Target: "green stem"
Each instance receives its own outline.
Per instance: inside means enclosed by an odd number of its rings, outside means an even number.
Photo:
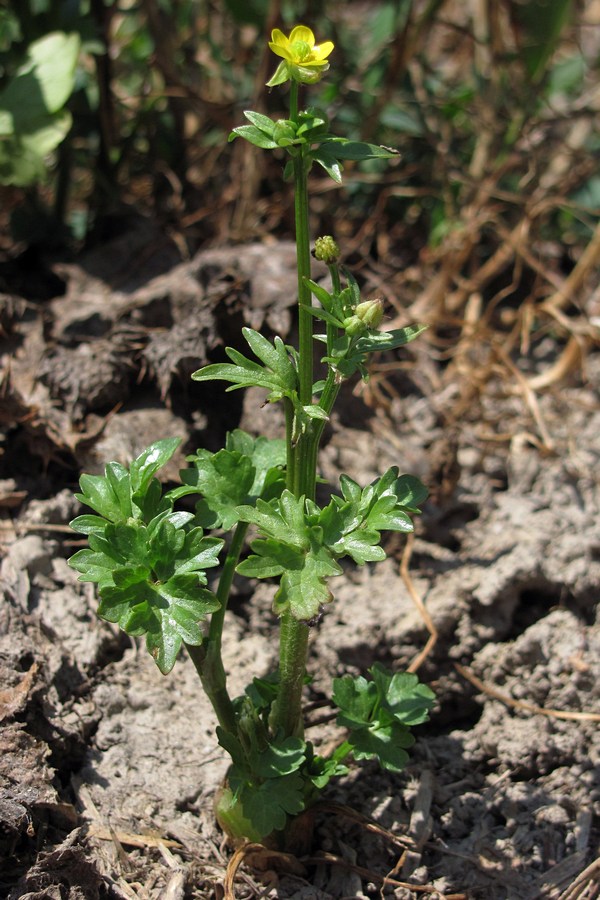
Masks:
[[[204,689],[217,715],[219,723],[226,731],[235,734],[238,729],[234,709],[226,685],[226,674],[222,662],[221,649],[224,620],[236,566],[243,546],[248,524],[239,522],[234,532],[223,567],[216,595],[221,607],[212,615],[208,635],[201,646],[192,646],[186,644],[186,648],[199,675]]]
[[[287,398],[283,399],[285,415],[287,459],[286,470],[286,485],[287,489],[293,492],[295,483],[295,455],[293,452],[293,436],[294,414],[293,403]]]
[[[349,755],[352,751],[352,745],[345,739],[331,754],[329,758],[335,760],[339,763],[342,763]]]
[[[312,303],[312,296],[306,282],[310,277],[310,248],[308,186],[308,167],[304,148],[299,148],[293,155],[295,228],[297,257],[299,320],[299,400],[304,405],[309,405],[313,398],[313,322],[309,309]],[[277,700],[272,709],[270,724],[274,732],[281,729],[286,736],[303,736],[303,723],[301,699],[306,667],[309,628],[307,624],[294,618],[289,612],[284,612],[280,624],[280,687]],[[292,444],[291,428],[286,427],[288,471],[292,473],[291,480],[288,473],[288,484],[296,497],[313,498],[316,484],[316,464],[312,450],[313,435],[312,428],[297,437],[296,444]],[[290,94],[290,118],[295,122],[298,118],[298,83],[292,82]]]
[[[336,371],[329,365],[326,381],[320,399],[319,404],[329,417],[330,416],[341,386],[341,381],[337,381]],[[313,428],[313,440],[310,449],[310,465],[316,474],[318,455],[320,443],[325,424],[325,420],[315,420]],[[336,295],[342,292],[338,264],[329,264],[328,268],[331,277],[333,290]],[[334,341],[338,335],[338,330],[335,325],[327,322],[326,330],[327,342],[327,355],[331,357]]]
[[[307,164],[303,149],[293,158],[295,186],[295,216],[298,282],[299,326],[299,396],[302,404],[307,405],[312,402],[313,386],[313,318],[309,311],[312,304],[312,294],[306,282],[311,273],[310,252]]]

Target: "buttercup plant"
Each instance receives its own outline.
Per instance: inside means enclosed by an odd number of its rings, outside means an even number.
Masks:
[[[282,402],[285,413],[285,438],[271,440],[234,430],[216,454],[200,449],[190,456],[179,486],[165,492],[155,474],[177,451],[178,439],[157,440],[127,467],[109,462],[104,476],[82,475],[78,499],[96,513],[76,517],[71,527],[88,537],[89,549],[80,550],[69,560],[81,579],[98,583],[99,615],[135,637],[145,635],[147,647],[162,673],[169,673],[184,645],[218,717],[217,738],[233,760],[216,804],[217,819],[233,839],[282,840],[292,819],[313,804],[331,778],[346,773],[348,760],[376,759],[392,773],[403,769],[413,739],[409,728],[426,721],[434,694],[411,673],[392,673],[376,663],[366,676],[335,678],[332,699],[347,737],[329,754],[321,757],[304,735],[302,700],[310,631],[333,600],[329,581],[342,573],[341,560],[347,556],[360,566],[386,558],[380,543],[382,531],[410,532],[426,492],[420,481],[393,468],[364,488],[345,474],[327,506],[315,502],[319,442],[343,381],[358,373],[364,378],[371,353],[399,348],[423,332],[421,325],[380,332],[384,306],[379,299],[362,299],[356,279],[339,265],[340,250],[330,235],[316,239],[313,256],[326,263],[330,274],[330,289],[312,280],[308,214],[308,173],[316,162],[339,184],[344,161],[394,157],[394,151],[371,144],[346,140],[330,133],[327,116],[320,109],[299,106],[300,86],[316,83],[328,69],[332,42],[317,44],[310,28],[299,24],[288,37],[275,28],[269,47],[281,60],[268,86],[289,85],[289,118],[275,121],[252,110],[244,113],[248,123],[234,129],[229,140],[241,137],[260,148],[287,152],[285,174],[293,177],[297,252],[299,345],[293,348],[276,336],[272,342],[252,328],[242,329],[251,357],[227,347],[228,362],[208,365],[193,374],[195,381],[229,381],[228,391],[254,386],[266,389],[268,403]],[[279,666],[273,673],[255,678],[240,698],[230,698],[220,649],[226,610],[234,573],[253,579],[280,579],[273,606],[280,623]],[[324,345],[322,380],[313,381],[314,341]],[[221,565],[215,592],[208,588],[206,570]],[[194,512],[175,508],[182,497],[196,498]],[[243,554],[249,527],[253,530],[248,554]],[[324,333],[312,334],[315,324],[324,323]]]

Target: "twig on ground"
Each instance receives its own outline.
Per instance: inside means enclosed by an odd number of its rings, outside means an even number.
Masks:
[[[565,711],[541,707],[524,701],[516,700],[492,686],[487,685],[467,668],[455,662],[454,666],[461,676],[467,680],[480,691],[491,697],[500,701],[513,708],[539,715],[570,721],[585,721],[600,722],[600,713]]]

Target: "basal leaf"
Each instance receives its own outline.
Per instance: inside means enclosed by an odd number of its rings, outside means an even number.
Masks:
[[[376,758],[383,768],[395,772],[401,772],[410,758],[404,749],[411,747],[414,743],[414,738],[405,727],[397,723],[393,723],[385,726],[373,725],[369,727],[354,731],[348,736],[348,741],[352,748],[353,755],[356,760]]]
[[[279,831],[283,830],[286,824],[288,815],[297,815],[304,807],[304,780],[297,772],[277,778],[271,778],[258,785],[242,786],[238,789],[238,798],[242,805],[244,815],[252,824],[263,838],[270,834],[273,830]],[[230,779],[233,788],[235,779]]]
[[[305,758],[305,743],[301,738],[289,737],[283,741],[271,743],[264,749],[257,753],[253,761],[253,770],[259,777],[270,779],[291,774],[299,769]]]
[[[361,676],[354,678],[351,675],[333,679],[333,687],[332,700],[340,709],[337,719],[339,724],[352,729],[370,724],[371,716],[377,701],[378,694],[376,685]]]
[[[420,683],[417,676],[412,673],[390,673],[380,664],[376,663],[370,670],[382,701],[395,720],[406,726],[417,725],[427,721],[431,709],[435,700],[435,696],[433,692],[427,685]]]

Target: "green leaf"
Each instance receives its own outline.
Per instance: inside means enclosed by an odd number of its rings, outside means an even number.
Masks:
[[[524,61],[530,77],[535,84],[541,81],[545,73],[547,65],[555,50],[566,25],[571,17],[574,7],[572,0],[530,0],[525,4],[517,4],[514,11],[516,20],[522,28],[520,54]]]
[[[80,39],[78,33],[66,34],[62,32],[52,32],[30,44],[27,53],[28,59],[20,71],[23,73],[34,72],[44,106],[48,112],[53,113],[61,109],[69,98],[73,90],[75,71],[80,49]]]
[[[173,571],[178,575],[189,574],[193,573],[201,577],[204,584],[206,580],[203,570],[218,566],[219,562],[218,556],[224,544],[223,539],[203,535],[202,528],[198,527],[186,532],[182,549],[177,558],[173,563]]]
[[[84,534],[103,533],[107,523],[106,519],[99,516],[87,515],[82,515],[73,520],[69,523],[69,527],[78,532]]]
[[[320,546],[315,542],[310,551],[305,554],[302,559],[296,559],[296,565],[287,567],[282,575],[279,588],[274,599],[274,609],[280,615],[288,610],[295,619],[302,621],[308,621],[321,613],[321,607],[332,601],[333,597],[326,583],[326,578],[342,574],[342,569],[333,557],[328,548]]]
[[[330,550],[322,544],[322,529],[311,527],[307,520],[304,498],[296,499],[291,492],[284,490],[280,498],[267,503],[258,499],[256,507],[242,506],[237,509],[241,520],[257,526],[265,537],[257,539],[251,543],[252,555],[238,565],[237,572],[247,577],[265,578],[281,576],[280,585],[275,597],[274,607],[278,615],[289,609],[294,618],[301,620],[309,620],[319,613],[321,606],[333,599],[325,581],[329,577],[341,574],[341,568]]]
[[[277,400],[290,395],[297,389],[297,371],[291,356],[291,351],[279,338],[275,338],[274,345],[253,329],[244,328],[243,333],[249,345],[266,366],[262,366],[248,359],[232,347],[226,348],[226,353],[234,365],[224,363],[210,365],[193,373],[192,378],[197,381],[224,380],[233,382],[228,391],[243,387],[254,386],[263,387],[270,391],[268,400]]]
[[[202,499],[198,503],[196,509],[199,525],[210,528],[221,527],[229,531],[239,520],[236,507],[248,500],[255,478],[255,469],[250,458],[238,452],[224,449],[214,453],[204,450],[198,450],[195,456],[188,459],[194,463],[194,468],[181,471],[181,477],[183,482],[202,495]]]
[[[378,696],[377,686],[373,681],[369,682],[362,676],[346,676],[334,679],[333,686],[332,700],[341,709],[337,719],[339,725],[353,729],[358,726],[369,725],[371,721],[371,716],[377,702]]]
[[[354,732],[349,738],[349,742],[352,748],[353,755],[356,760],[369,759],[377,759],[379,763],[384,769],[395,772],[401,772],[410,758],[404,748],[410,748],[414,743],[414,738],[404,726],[394,723],[383,726],[373,726]]]
[[[256,507],[242,506],[238,507],[238,513],[241,520],[258,526],[262,533],[296,549],[305,550],[310,546],[309,530],[306,524],[304,510],[304,498],[297,498],[288,490],[284,490],[280,498],[267,503],[261,499],[257,500]]]
[[[131,498],[131,481],[130,474],[124,466],[117,462],[109,462],[105,467],[105,477],[117,499],[123,518],[127,519],[133,514]]]
[[[252,498],[262,497],[269,500],[273,494],[280,496],[282,488],[285,483],[285,474],[283,470],[287,462],[286,443],[284,439],[272,439],[262,436],[255,438],[240,429],[236,429],[227,436],[227,450],[237,450],[250,458],[255,470],[255,478],[249,493]]]
[[[365,354],[377,351],[383,351],[395,349],[415,339],[429,327],[423,324],[416,324],[393,330],[386,332],[371,332],[360,337],[356,343],[356,348],[357,352]]]
[[[231,386],[226,389],[227,392],[241,388],[256,386],[275,392],[281,390],[278,380],[261,367],[248,360],[243,364],[235,365],[224,363],[209,365],[192,374],[192,379],[198,381],[222,380],[231,382]]]
[[[318,790],[322,790],[329,782],[334,777],[338,777],[347,774],[349,770],[347,766],[335,758],[327,758],[320,756],[314,754],[313,748],[311,743],[307,741],[306,754],[306,763],[303,769],[303,773],[314,785]]]
[[[286,60],[281,60],[275,72],[266,84],[269,87],[277,86],[287,81],[290,77],[288,65]]]
[[[277,147],[277,143],[260,129],[253,125],[242,125],[233,129],[229,136],[228,140],[231,141],[237,137],[241,137],[256,146],[262,149],[273,149]]]
[[[191,513],[163,511],[147,525],[130,517],[126,522],[105,522],[103,529],[96,517],[83,517],[83,527],[88,534],[89,549],[79,551],[68,561],[72,568],[81,573],[80,580],[98,582],[100,598],[98,613],[100,617],[118,624],[125,632],[136,635],[146,634],[148,648],[163,674],[171,670],[182,643],[200,644],[203,638],[202,623],[208,614],[217,610],[220,604],[215,595],[204,587],[207,581],[205,570],[218,564],[218,556],[224,541],[213,537],[206,537],[200,527],[189,529]]]
[[[356,759],[377,758],[383,767],[392,771],[401,771],[408,759],[405,749],[413,744],[414,740],[407,726],[419,724],[426,721],[434,700],[433,692],[426,686],[420,683],[413,673],[398,673],[393,675],[377,662],[369,671],[372,677],[371,682],[361,676],[354,678],[350,676],[334,679],[333,699],[340,709],[337,719],[339,724],[349,729],[348,742]]]
[[[84,504],[90,507],[106,519],[112,522],[123,521],[127,519],[127,510],[122,509],[120,496],[116,495],[110,480],[105,476],[100,476],[83,474],[80,478],[81,493],[76,493],[75,497]]]
[[[411,475],[403,474],[396,479],[393,488],[397,503],[410,512],[418,512],[424,501],[427,499],[428,493],[427,489],[419,479]]]
[[[75,70],[80,44],[78,35],[53,32],[30,44],[24,62],[0,93],[0,182],[24,187],[43,177],[46,170],[45,157],[59,145],[71,128],[71,114],[63,108],[73,90]]]
[[[309,156],[325,170],[335,183],[342,184],[342,172],[343,168],[340,163],[338,158],[333,154],[324,149],[325,145],[320,145],[322,146],[312,151]]]
[[[291,360],[285,345],[281,339],[276,336],[273,344],[258,332],[252,329],[245,327],[242,332],[247,342],[254,353],[266,366],[278,376],[283,387],[288,390],[295,390],[297,383],[297,372]]]
[[[272,742],[265,748],[257,751],[252,761],[252,770],[258,777],[270,779],[290,774],[298,770],[305,760],[305,743],[301,738],[289,737],[281,741]]]
[[[152,590],[147,581],[139,585],[136,598],[132,596],[129,603],[123,603],[123,590],[119,586],[104,589],[98,613],[109,621],[116,622],[128,633],[146,633],[147,648],[162,673],[167,674],[172,669],[183,642],[193,645],[201,645],[203,638],[201,624],[209,613],[216,611],[220,605],[215,595],[205,588],[199,588],[197,576],[192,575],[177,575]],[[131,619],[131,613],[135,613],[135,618]]]
[[[344,138],[338,138],[322,143],[318,152],[333,155],[336,159],[349,160],[364,160],[378,158],[393,158],[399,155],[398,151],[385,147],[364,142],[359,142],[348,140]]]
[[[148,486],[155,473],[170,460],[181,442],[179,438],[167,438],[158,441],[149,446],[132,462],[130,467],[131,489],[134,495],[142,495]]]
[[[230,776],[230,784],[243,808],[243,814],[252,824],[263,838],[273,831],[280,831],[284,829],[289,815],[296,815],[304,809],[304,779],[296,772],[289,775],[266,780],[261,784],[246,785],[237,781],[233,772]]]
[[[311,515],[310,522],[322,530],[324,544],[330,549],[337,559],[347,554],[358,564],[385,559],[385,553],[379,546],[382,530],[408,532],[413,531],[413,525],[409,514],[420,512],[415,503],[427,497],[427,491],[414,476],[398,476],[398,468],[392,467],[382,476],[363,489],[345,474],[340,478],[342,497],[334,496],[328,506]]]
[[[380,696],[395,720],[406,726],[412,726],[420,724],[428,720],[429,712],[433,705],[435,698],[433,691],[427,686],[419,682],[417,675],[413,673],[390,673],[381,664],[377,663],[370,670]]]
[[[329,308],[332,301],[332,294],[329,292],[322,286],[310,279],[305,279],[306,284],[325,309]]]
[[[248,121],[262,131],[263,133],[272,138],[275,124],[269,117],[254,111],[248,110],[244,111],[244,115]]]

